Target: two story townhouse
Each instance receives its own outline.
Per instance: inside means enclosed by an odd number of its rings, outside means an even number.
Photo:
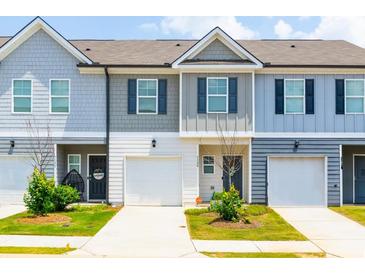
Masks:
[[[20,201],[26,186],[26,177],[30,174],[29,155],[33,140],[26,128],[27,121],[32,120],[42,134],[47,134],[48,126],[52,135],[52,163],[46,171],[60,183],[70,170],[75,169],[80,173],[86,183],[84,198],[89,201],[104,201],[129,205],[181,205],[193,203],[198,196],[208,202],[214,193],[229,188],[228,173],[220,167],[226,160],[239,159],[232,181],[244,199],[251,203],[264,203],[274,206],[323,206],[365,202],[365,50],[345,41],[303,40],[234,40],[218,27],[199,40],[67,40],[40,18],[36,18],[15,36],[0,38],[0,142],[0,201]],[[234,155],[225,144],[225,141],[234,142]]]

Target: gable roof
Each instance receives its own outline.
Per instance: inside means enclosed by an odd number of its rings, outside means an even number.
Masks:
[[[0,60],[2,60],[7,56],[30,37],[39,30],[42,29],[56,41],[74,56],[81,62],[88,64],[92,64],[92,60],[85,55],[78,49],[74,46],[60,34],[49,25],[40,17],[37,17],[34,19],[16,34],[8,40],[1,46],[0,51]]]

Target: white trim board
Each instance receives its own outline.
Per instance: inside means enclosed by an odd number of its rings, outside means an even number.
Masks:
[[[71,138],[75,137],[76,138],[80,137],[91,138],[103,138],[107,137],[105,132],[101,132],[89,131],[91,132],[84,131],[86,132],[78,131],[66,131],[68,132],[60,131],[52,131],[50,135],[54,138]],[[9,138],[13,137],[26,138],[30,138],[28,132],[24,131],[0,131],[0,138],[2,137]],[[40,137],[45,137],[47,136],[47,132],[45,131],[40,131],[39,134]]]
[[[302,138],[300,139],[309,138],[347,138],[351,139],[358,138],[365,138],[365,132],[363,133],[347,132],[340,132],[336,133],[328,132],[330,133],[321,132],[315,133],[317,132],[257,132],[251,136],[254,138]]]

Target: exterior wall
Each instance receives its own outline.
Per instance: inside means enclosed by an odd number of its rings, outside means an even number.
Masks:
[[[256,132],[365,132],[365,114],[355,114],[335,115],[335,79],[364,79],[365,75],[301,75],[283,75],[261,74],[256,74],[255,79],[255,128]],[[275,114],[275,79],[315,79],[315,88],[314,92],[315,96],[315,115],[301,114]]]
[[[200,145],[199,148],[199,196],[202,197],[203,201],[210,201],[214,192],[219,192],[223,191],[223,179],[222,181],[223,173],[222,166],[223,156],[221,147],[217,145]],[[242,176],[243,184],[243,196],[247,202],[248,199],[248,193],[247,189],[249,176],[248,161],[248,146],[242,146],[243,170]],[[203,174],[203,156],[214,156],[215,160],[215,174]]]
[[[212,42],[197,55],[192,59],[199,60],[240,60],[242,59],[220,41],[217,39]]]
[[[329,139],[300,139],[278,138],[274,139],[264,138],[254,138],[252,141],[252,184],[251,188],[252,194],[252,203],[267,203],[267,156],[272,155],[320,155],[327,156],[327,161],[328,165],[327,169],[328,197],[328,205],[339,205],[341,196],[341,178],[340,174],[341,170],[340,157],[340,148],[341,140]],[[294,146],[295,139],[299,141],[299,146],[295,151]]]
[[[110,80],[110,103],[111,101],[110,110],[110,128],[111,132],[179,132],[179,75],[111,75]],[[150,114],[128,114],[128,79],[167,79],[167,114],[162,115]]]
[[[81,75],[77,67],[79,61],[48,35],[43,30],[39,30],[4,59],[0,65],[0,132],[14,132],[25,131],[25,122],[34,118],[37,124],[40,128],[45,128],[49,122],[52,131],[65,132],[63,131],[105,132],[105,76],[101,75]],[[66,79],[71,79],[70,102],[70,114],[49,114],[49,80],[53,78]],[[12,114],[12,79],[16,78],[33,79],[33,114]]]
[[[127,137],[119,136],[116,133],[111,135],[109,150],[109,201],[112,203],[124,203],[124,175],[124,162],[126,156],[164,156],[162,155],[178,156],[182,156],[183,184],[183,203],[194,203],[195,199],[199,194],[198,185],[198,175],[197,158],[199,154],[198,149],[198,145],[195,143],[185,142],[181,140],[176,136],[169,137],[165,136],[160,136],[152,134],[149,136],[136,135]],[[154,138],[157,142],[155,149],[151,146],[151,142]]]
[[[252,131],[252,75],[248,73],[240,74],[232,74],[222,73],[218,74],[214,73],[205,74],[191,73],[184,73],[182,77],[182,131],[190,131],[194,132],[199,131],[219,131],[219,124],[223,130],[232,131],[236,130],[239,131]],[[238,77],[237,104],[238,113],[224,114],[213,114],[215,113],[205,114],[197,113],[197,81],[198,77]]]

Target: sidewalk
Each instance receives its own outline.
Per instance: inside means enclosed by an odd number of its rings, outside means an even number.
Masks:
[[[1,205],[0,203],[0,219],[2,219],[10,216],[16,214],[20,213],[26,210],[27,209],[23,206],[25,205]]]
[[[256,241],[226,240],[193,240],[193,244],[198,252],[232,252],[247,253],[270,252],[295,253],[309,253],[324,252],[315,245],[309,241]]]
[[[89,241],[92,237],[85,237],[63,236],[40,236],[18,235],[0,235],[0,246],[8,246],[31,247],[66,247],[68,243],[70,247],[75,248],[80,248]]]

